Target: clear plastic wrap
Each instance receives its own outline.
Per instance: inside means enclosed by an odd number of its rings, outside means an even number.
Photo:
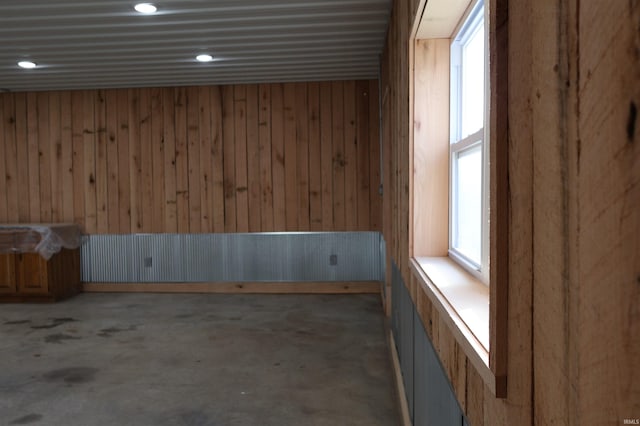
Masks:
[[[0,224],[0,253],[15,253],[38,252],[45,260],[49,259],[63,248],[72,249],[78,248],[83,242],[83,236],[81,228],[75,224],[66,224]]]

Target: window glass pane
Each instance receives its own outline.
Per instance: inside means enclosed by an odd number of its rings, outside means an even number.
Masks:
[[[477,144],[470,148],[455,154],[455,206],[453,247],[477,265],[481,265],[482,232],[482,144]]]
[[[484,49],[484,25],[482,20],[479,26],[474,28],[462,45],[462,109],[461,126],[462,138],[474,133],[483,127],[484,113],[484,60],[485,56]]]

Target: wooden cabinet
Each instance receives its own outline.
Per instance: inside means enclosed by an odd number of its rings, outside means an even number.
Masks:
[[[63,249],[59,252],[54,254],[49,260],[45,260],[37,253],[0,253],[0,302],[51,302],[70,297],[80,292],[81,288],[80,275],[80,258],[79,249]]]

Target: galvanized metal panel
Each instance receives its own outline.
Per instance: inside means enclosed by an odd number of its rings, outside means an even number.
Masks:
[[[414,352],[415,367],[414,390],[414,426],[445,425],[462,425],[463,415],[450,383],[435,351],[427,335],[417,311],[414,308]]]
[[[412,421],[414,416],[414,407],[415,403],[414,388],[415,373],[414,370],[414,311],[411,297],[405,286],[400,274],[400,296],[401,294],[400,317],[401,343],[400,360],[401,368],[403,376],[408,405],[411,415]]]
[[[400,325],[401,297],[401,287],[402,283],[399,271],[394,261],[392,259],[391,264],[392,268],[391,273],[392,286],[391,291],[391,301],[392,305],[391,314],[391,323],[392,331],[395,337],[396,343],[398,346],[399,337],[401,332]]]
[[[400,272],[396,264],[392,260],[392,317],[391,322],[398,353],[399,361],[402,374],[409,412],[413,420],[414,400],[414,381],[414,322],[413,313],[414,309],[411,297],[405,286]]]
[[[391,326],[396,342],[404,384],[405,392],[410,415],[415,426],[439,425],[462,425],[464,420],[463,415],[450,383],[435,351],[430,341],[408,291],[405,286],[400,272],[396,264],[392,261],[392,309]]]
[[[384,279],[379,266],[382,261],[380,249],[380,234],[376,232],[342,232],[338,233],[266,233],[244,234],[146,234],[124,235],[90,235],[82,253],[82,279],[87,282],[208,282],[223,281],[227,282],[258,281],[380,281]],[[337,261],[333,266],[330,260],[333,255]]]
[[[383,49],[390,12],[391,0],[215,0],[201,1],[165,0],[156,3],[159,9],[155,15],[143,16],[133,11],[133,2],[121,0],[22,0],[0,4],[0,87],[14,91],[122,87],[165,86],[373,78],[378,76],[379,56]],[[29,58],[39,64],[39,68],[27,71],[17,68],[16,61]],[[198,53],[211,53],[215,61],[205,64],[194,61]]]

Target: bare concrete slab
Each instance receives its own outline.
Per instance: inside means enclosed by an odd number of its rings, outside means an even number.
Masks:
[[[49,305],[0,305],[0,425],[118,425],[153,426],[176,425],[194,426],[217,425],[397,425],[398,420],[392,389],[392,377],[384,333],[383,316],[379,298],[374,295],[251,295],[83,294],[65,302]]]

